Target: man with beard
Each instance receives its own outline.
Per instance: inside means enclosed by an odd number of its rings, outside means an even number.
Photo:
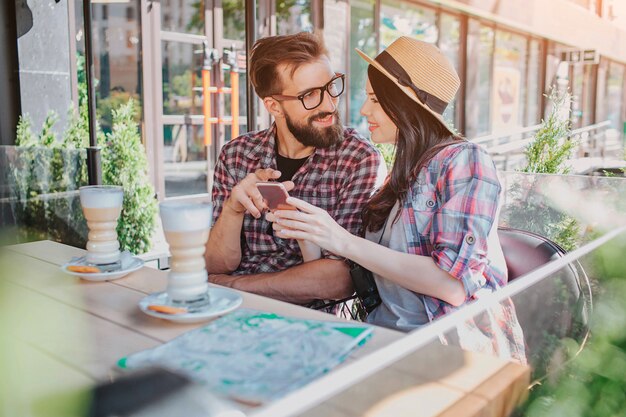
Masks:
[[[361,212],[375,186],[378,169],[382,159],[377,151],[353,129],[344,129],[340,123],[337,108],[339,97],[344,91],[345,75],[333,72],[323,43],[314,34],[300,33],[293,35],[267,37],[255,42],[249,62],[249,73],[256,92],[275,121],[269,129],[245,134],[227,143],[223,148],[216,166],[212,193],[214,208],[214,224],[207,244],[206,259],[211,282],[299,304],[307,304],[317,300],[338,300],[351,295],[353,290],[348,267],[344,260],[307,243],[274,237],[272,225],[264,216],[265,204],[256,186],[256,182],[277,180],[283,183],[291,195],[328,210],[337,222],[352,233],[361,233]]]

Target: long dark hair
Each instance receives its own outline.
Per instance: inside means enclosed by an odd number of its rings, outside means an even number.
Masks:
[[[441,150],[445,147],[464,140],[461,136],[452,135],[433,115],[416,103],[399,88],[396,84],[371,65],[368,68],[368,76],[374,93],[383,110],[398,128],[394,163],[389,177],[382,187],[367,204],[363,212],[363,218],[364,230],[376,231],[381,229],[396,201],[403,201],[411,184],[415,181],[421,168]]]

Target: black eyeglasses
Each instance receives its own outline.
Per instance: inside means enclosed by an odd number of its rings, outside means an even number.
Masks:
[[[312,88],[297,96],[275,94],[270,96],[278,101],[295,100],[300,100],[306,110],[312,110],[318,107],[322,104],[324,96],[324,91],[328,92],[329,96],[333,98],[337,98],[343,93],[345,86],[345,74],[340,73],[336,73],[334,77],[326,84],[320,87]]]

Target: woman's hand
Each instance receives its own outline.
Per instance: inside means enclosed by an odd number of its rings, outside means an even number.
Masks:
[[[321,257],[321,248],[316,244],[311,241],[303,239],[297,239],[298,244],[303,258],[303,262],[307,262],[322,258]],[[273,212],[266,212],[266,220],[271,222],[274,224],[272,226],[276,236],[283,237],[277,233],[286,228],[277,223],[277,218]]]
[[[300,211],[290,210],[278,210],[274,212],[271,221],[275,221],[274,229],[278,237],[283,238],[291,238],[299,240],[307,240],[337,255],[344,256],[344,252],[349,240],[352,235],[336,223],[326,211],[294,197],[287,198],[287,203],[295,207]]]

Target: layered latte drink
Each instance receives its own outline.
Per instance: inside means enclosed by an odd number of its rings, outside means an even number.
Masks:
[[[212,205],[204,203],[191,203],[165,202],[160,204],[160,215],[162,220],[164,233],[169,246],[171,256],[167,290],[168,297],[175,302],[189,303],[198,302],[208,302],[208,276],[205,265],[205,246],[208,239],[212,215]]]
[[[86,262],[90,264],[115,268],[120,266],[120,246],[117,237],[116,226],[122,209],[123,199],[123,191],[121,186],[86,186],[79,189],[81,205],[89,228]]]

